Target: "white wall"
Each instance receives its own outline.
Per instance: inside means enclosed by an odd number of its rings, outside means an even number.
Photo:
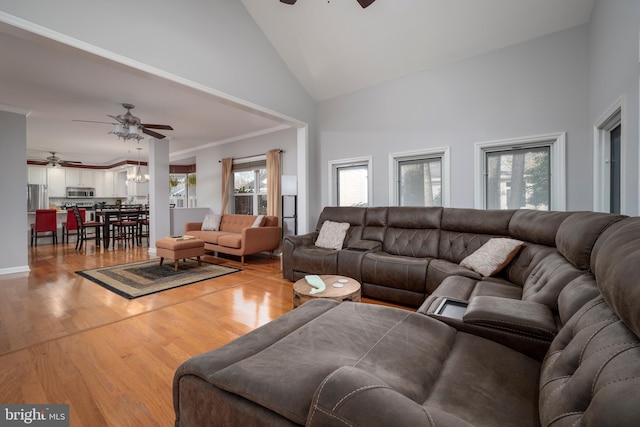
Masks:
[[[12,202],[4,206],[4,212],[2,216],[2,237],[4,244],[0,245],[0,274],[6,274],[24,271],[29,271],[27,248],[29,237],[26,210],[27,199],[26,190],[27,177],[26,160],[26,116],[22,114],[0,111],[0,184],[0,200]]]
[[[315,107],[311,99],[291,73],[239,0],[192,0],[185,2],[170,0],[112,0],[107,2],[99,0],[62,0],[54,2],[47,0],[3,0],[0,5],[2,11],[87,43],[135,60],[239,98],[307,122],[314,119]]]
[[[590,125],[594,126],[596,122],[615,101],[622,98],[624,102],[623,109],[623,135],[626,152],[623,158],[624,176],[625,185],[623,197],[626,214],[636,216],[640,213],[639,162],[639,107],[640,51],[639,43],[640,31],[640,2],[624,0],[596,0],[589,29],[590,53]]]
[[[187,3],[170,0],[113,0],[109,2],[94,0],[61,0],[54,3],[47,0],[3,0],[0,4],[0,20],[74,46],[85,44],[88,51],[93,52],[102,49],[146,66],[141,68],[153,67],[165,74],[171,74],[225,95],[225,98],[239,101],[246,106],[252,106],[280,117],[289,118],[314,126],[316,106],[283,62],[239,0],[192,0]],[[18,162],[3,155],[0,159],[0,171],[4,168],[17,172],[13,177],[23,175],[26,184],[26,160]],[[311,150],[316,142],[314,133],[310,133],[308,145]],[[26,144],[22,143],[19,148],[26,154]],[[26,248],[20,259],[26,259]],[[1,229],[6,232],[6,221]]]
[[[473,207],[473,151],[474,143],[567,131],[567,169],[568,193],[567,208],[571,210],[592,209],[591,144],[588,117],[589,62],[588,29],[585,25],[465,60],[455,64],[434,69],[320,103],[318,112],[321,206],[328,205],[327,163],[331,160],[372,155],[373,159],[373,206],[389,204],[389,153],[447,146],[451,146],[451,207]]]
[[[228,157],[237,158],[263,154],[272,149],[280,149],[284,150],[282,158],[282,174],[291,175],[297,175],[296,160],[297,156],[296,139],[296,129],[288,129],[282,131],[205,149],[196,153],[197,187],[198,207],[209,207],[215,212],[221,212],[221,169],[220,160]]]

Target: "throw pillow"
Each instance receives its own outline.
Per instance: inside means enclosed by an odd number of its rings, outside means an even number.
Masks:
[[[255,220],[251,227],[254,228],[260,227],[261,226],[264,219],[264,215],[258,215]]]
[[[221,215],[217,214],[207,214],[204,219],[201,228],[201,230],[206,231],[218,231],[219,229],[220,224],[221,220]]]
[[[340,223],[326,220],[323,224],[320,230],[319,235],[315,243],[315,245],[322,248],[333,249],[337,250],[342,249],[343,243],[350,225],[349,223]]]
[[[491,276],[496,274],[502,270],[515,256],[523,245],[523,242],[518,240],[505,238],[492,238],[484,244],[484,245],[461,261],[460,265],[475,271],[483,276]]]

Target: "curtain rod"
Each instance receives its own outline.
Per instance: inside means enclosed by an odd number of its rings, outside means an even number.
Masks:
[[[262,153],[262,154],[251,155],[247,156],[239,157],[232,158],[232,160],[239,160],[244,159],[261,156],[266,156],[266,153]],[[281,149],[279,151],[280,153],[284,153],[285,151]],[[221,163],[222,159],[217,162]]]

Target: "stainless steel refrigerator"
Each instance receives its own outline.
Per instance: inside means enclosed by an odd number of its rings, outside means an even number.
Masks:
[[[49,203],[48,202],[47,185],[31,184],[27,184],[27,202],[28,200],[27,209],[28,212],[34,212],[38,209],[44,209],[48,208]]]

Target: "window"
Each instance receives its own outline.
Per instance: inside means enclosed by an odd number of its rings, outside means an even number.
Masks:
[[[624,161],[625,156],[624,133],[624,125],[622,120],[623,98],[616,101],[603,115],[596,123],[595,127],[594,166],[594,210],[603,212],[620,213],[624,211],[623,201],[621,196],[624,192]]]
[[[335,206],[368,206],[371,198],[371,189],[369,177],[371,176],[371,158],[361,158],[329,162],[331,182],[329,187],[330,189],[330,199]]]
[[[479,171],[475,189],[476,207],[487,209],[519,209],[523,208],[541,210],[564,210],[566,205],[565,199],[564,134],[560,134],[476,144],[476,170]]]
[[[447,206],[449,201],[449,193],[448,189],[449,183],[448,174],[449,166],[449,148],[443,148],[426,151],[390,154],[391,185],[390,190],[390,204],[400,206]]]
[[[233,165],[233,187],[234,191],[233,206],[233,212],[237,214],[256,215],[266,215],[267,209],[267,174],[265,162],[252,162],[252,163]]]
[[[196,207],[196,173],[171,173],[169,178],[170,192],[170,203],[178,207]]]

